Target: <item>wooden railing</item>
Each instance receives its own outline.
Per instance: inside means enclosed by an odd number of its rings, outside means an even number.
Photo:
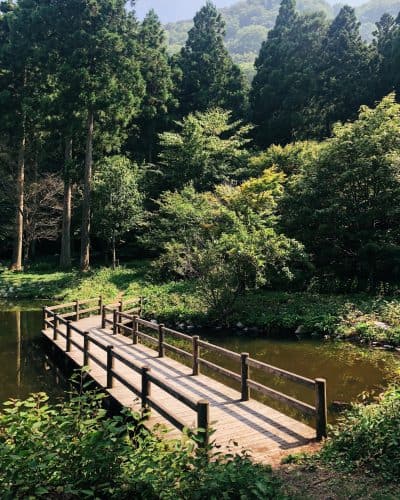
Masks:
[[[320,378],[313,380],[262,362],[250,357],[249,353],[238,353],[205,341],[198,336],[192,336],[176,331],[154,321],[148,321],[140,317],[142,312],[142,300],[136,307],[123,312],[123,304],[119,302],[115,304],[101,306],[101,327],[111,329],[114,335],[119,333],[130,336],[134,345],[138,343],[139,339],[149,344],[157,351],[160,358],[165,357],[168,352],[182,357],[191,364],[193,377],[199,375],[203,366],[240,384],[242,401],[250,401],[252,390],[278,401],[308,416],[315,418],[316,437],[319,441],[327,435],[327,412],[326,379]],[[314,392],[315,405],[311,405],[254,380],[251,368],[301,385]],[[205,351],[216,353],[237,362],[238,366],[237,373],[204,358],[203,353]],[[166,341],[167,337],[190,343],[190,349],[186,350]],[[57,328],[44,316],[44,324],[50,327]],[[149,402],[155,408],[155,403],[150,397]],[[55,308],[46,308],[53,313]],[[54,313],[54,324],[58,321]],[[68,307],[72,304],[68,304],[63,307]]]
[[[43,328],[52,328],[53,340],[57,341],[60,335],[65,341],[65,352],[70,352],[72,345],[83,353],[83,366],[89,366],[90,359],[106,371],[106,389],[112,389],[116,379],[139,397],[141,401],[143,415],[150,415],[151,408],[155,410],[181,431],[185,429],[186,425],[152,397],[151,392],[152,385],[158,386],[162,390],[170,395],[194,411],[197,416],[197,422],[196,441],[199,447],[207,447],[209,443],[210,429],[209,404],[206,400],[194,401],[171,387],[163,381],[153,375],[149,366],[141,364],[136,364],[117,353],[118,347],[111,345],[106,345],[91,336],[90,332],[79,329],[70,319],[65,319],[71,314],[58,314],[57,311],[76,306],[76,302],[62,306],[48,307],[43,308]],[[115,359],[141,376],[141,389],[136,387],[114,369],[114,364]],[[121,319],[126,318],[132,323],[133,317],[113,308],[113,331],[117,331],[118,326],[125,330],[132,331]],[[106,362],[103,361],[90,350],[92,344],[106,353]],[[72,337],[72,331],[83,337],[83,344],[76,342]],[[103,315],[102,310],[110,310],[110,306],[101,305],[102,311],[93,308],[93,312],[98,311]],[[114,311],[118,311],[119,325],[118,325]],[[140,301],[136,309],[140,309],[141,305]],[[76,318],[76,310],[72,316]],[[119,301],[118,308],[122,307]],[[129,301],[131,305],[135,302]],[[60,328],[62,324],[64,329]]]

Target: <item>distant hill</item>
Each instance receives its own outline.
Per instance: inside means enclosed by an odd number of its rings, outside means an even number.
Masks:
[[[157,13],[163,23],[174,22],[192,18],[196,12],[205,2],[205,0],[136,0],[135,9],[139,18],[142,19],[150,9],[154,9]],[[233,4],[238,0],[215,0],[214,3],[219,7],[225,7]]]
[[[268,31],[273,27],[279,10],[280,0],[243,0],[221,9],[226,23],[226,45],[233,58],[243,69],[250,79],[254,71],[253,66],[262,42],[266,38]],[[375,27],[375,23],[379,20],[383,13],[388,12],[396,16],[400,9],[400,0],[371,0],[355,9],[362,24],[361,30],[364,38],[370,40]],[[180,21],[176,23],[170,23],[166,25],[171,53],[176,52],[183,46],[186,40],[188,31],[192,25],[192,21]],[[301,12],[324,11],[329,18],[333,18],[342,5],[331,0],[331,4],[324,0],[297,0],[297,8]],[[345,3],[357,3],[357,0],[353,0]]]

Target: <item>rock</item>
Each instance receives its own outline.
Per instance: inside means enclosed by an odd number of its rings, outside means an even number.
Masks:
[[[243,329],[244,327],[243,323],[239,322],[236,324],[236,327],[239,329]]]
[[[326,341],[330,340],[331,337],[328,335],[324,335],[324,340]]]
[[[351,405],[348,403],[340,401],[333,401],[330,406],[331,406],[332,411],[337,412],[342,412],[346,410],[350,409]]]
[[[378,321],[375,321],[374,324],[375,327],[380,329],[387,330],[389,329],[389,325],[386,324],[386,323]]]
[[[298,335],[302,334],[304,330],[304,326],[302,325],[301,325],[296,329],[295,334]]]
[[[190,331],[195,329],[195,326],[193,325],[188,325],[187,327],[187,331],[188,329]]]
[[[386,344],[382,347],[386,350],[391,350],[391,351],[395,349],[394,346],[387,344]]]

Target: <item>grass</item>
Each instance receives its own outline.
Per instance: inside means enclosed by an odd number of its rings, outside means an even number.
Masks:
[[[114,270],[103,267],[96,268],[84,275],[78,271],[62,272],[56,270],[49,264],[41,264],[33,266],[20,273],[14,273],[7,270],[0,271],[0,299],[15,300],[32,300],[37,299],[56,302],[90,298],[101,295],[107,300],[142,296],[146,298],[145,314],[171,324],[188,323],[205,326],[218,323],[218,315],[208,309],[194,281],[156,283],[150,277],[150,261],[140,260]],[[239,299],[228,320],[228,326],[234,326],[239,323],[269,334],[298,333],[318,336],[327,335],[359,340],[366,342],[378,341],[382,344],[400,345],[400,298],[387,298],[365,295],[334,295],[300,292],[276,292],[260,290],[248,293]]]

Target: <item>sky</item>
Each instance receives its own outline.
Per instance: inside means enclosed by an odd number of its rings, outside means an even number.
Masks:
[[[142,19],[145,14],[152,8],[156,11],[163,23],[173,22],[181,20],[191,19],[199,8],[205,3],[205,0],[136,0],[136,5],[135,9],[139,18]],[[219,7],[225,7],[237,3],[238,0],[214,0],[214,3]]]

